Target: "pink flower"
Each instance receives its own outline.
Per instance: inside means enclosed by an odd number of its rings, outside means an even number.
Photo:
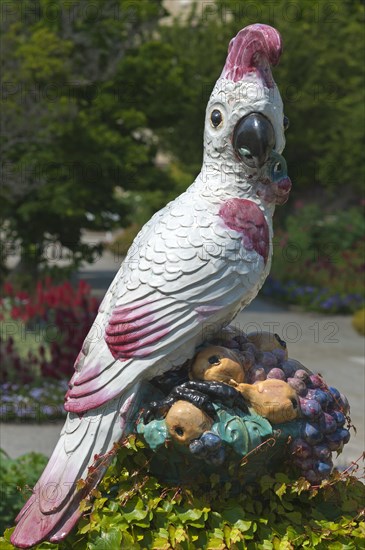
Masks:
[[[19,307],[15,306],[13,306],[11,310],[11,316],[14,320],[20,318],[21,314],[21,311]]]
[[[10,296],[12,296],[14,291],[14,289],[11,283],[9,282],[5,282],[3,286],[4,294]]]

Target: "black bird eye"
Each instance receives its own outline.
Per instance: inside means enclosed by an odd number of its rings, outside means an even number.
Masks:
[[[286,116],[284,116],[283,123],[284,130],[287,130],[289,128],[290,124],[289,118]]]
[[[209,365],[210,364],[218,364],[220,362],[220,358],[216,355],[214,355],[208,358]]]
[[[222,122],[223,118],[221,113],[218,109],[214,109],[212,113],[211,114],[211,121],[214,127],[217,127]]]
[[[251,113],[240,120],[237,124],[234,131],[232,143],[236,153],[246,165],[253,167],[262,166],[268,158],[275,145],[275,134],[274,129],[270,121],[263,115],[259,113]]]

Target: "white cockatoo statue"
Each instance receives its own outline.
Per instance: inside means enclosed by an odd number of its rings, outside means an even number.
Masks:
[[[17,517],[17,525],[11,539],[15,546],[26,549],[43,540],[60,541],[67,535],[80,516],[79,504],[99,482],[105,471],[115,443],[121,440],[132,427],[131,411],[137,398],[141,381],[152,378],[183,363],[194,356],[195,349],[203,342],[206,326],[217,331],[231,322],[237,313],[254,299],[269,272],[272,252],[272,218],[275,206],[286,202],[291,186],[283,157],[285,120],[280,94],[272,77],[270,66],[278,62],[282,48],[280,35],[274,28],[259,23],[243,28],[231,42],[223,71],[216,83],[206,108],[203,165],[200,173],[187,191],[154,215],[139,233],[104,298],[98,314],[75,363],[75,372],[70,382],[65,404],[68,416],[55,449],[31,496]]]

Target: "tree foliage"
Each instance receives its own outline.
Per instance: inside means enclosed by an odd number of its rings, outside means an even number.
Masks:
[[[3,181],[2,192],[2,210],[7,238],[19,238],[24,258],[31,264],[38,264],[42,259],[45,242],[59,241],[70,250],[75,261],[84,258],[90,250],[80,243],[80,230],[85,227],[108,228],[117,218],[123,226],[129,220],[130,196],[126,191],[150,192],[151,211],[163,205],[173,186],[170,176],[154,165],[157,147],[154,131],[174,120],[184,82],[181,68],[177,65],[170,45],[155,39],[158,20],[166,14],[161,0],[133,2],[122,0],[106,2],[99,0],[92,3],[85,1],[43,0],[35,3],[27,0],[13,5],[2,0],[3,17],[2,22],[4,67],[3,84],[4,121],[2,136]]]
[[[170,127],[167,140],[176,155],[185,164],[199,167],[202,156],[201,147],[205,105],[211,90],[223,67],[228,41],[244,26],[258,22],[275,26],[283,36],[284,53],[278,67],[274,68],[274,76],[282,95],[286,114],[290,120],[285,156],[288,161],[289,172],[294,182],[296,191],[333,201],[337,198],[357,203],[364,178],[363,164],[361,160],[364,131],[363,91],[364,73],[363,52],[364,38],[363,22],[365,5],[359,0],[322,2],[281,0],[260,2],[238,2],[234,0],[218,0],[214,2],[196,3],[187,26],[177,19],[173,26],[164,27],[162,35],[176,49],[179,59],[185,60],[187,69],[186,78],[190,84],[190,101],[185,107],[183,116],[172,131]],[[184,136],[189,138],[184,146]]]
[[[80,243],[81,229],[89,227],[108,229],[116,222],[123,227],[135,221],[142,223],[156,210],[190,184],[201,165],[204,112],[207,100],[224,63],[228,41],[245,25],[259,21],[276,26],[283,36],[285,54],[274,72],[291,122],[285,154],[296,192],[339,205],[357,202],[364,176],[361,161],[364,124],[362,101],[364,69],[362,57],[364,3],[359,0],[322,2],[281,0],[256,3],[221,0],[195,3],[189,17],[166,24],[163,0],[93,0],[26,0],[16,3],[0,0],[2,12],[3,82],[2,86],[3,114],[2,142],[3,182],[1,194],[4,240],[19,240],[24,258],[34,265],[44,260],[44,243],[59,241],[69,249],[75,262],[92,256],[90,248]],[[161,149],[171,155],[175,163],[169,171],[156,166],[156,152]]]

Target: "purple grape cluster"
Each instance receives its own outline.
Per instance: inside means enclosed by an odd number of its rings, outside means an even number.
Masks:
[[[345,428],[346,416],[349,411],[349,405],[346,397],[335,388],[327,386],[321,375],[313,373],[296,360],[288,359],[286,350],[280,348],[262,352],[242,338],[240,349],[242,354],[253,354],[255,359],[250,370],[250,380],[253,384],[266,379],[279,379],[287,382],[297,392],[303,426],[301,436],[292,441],[290,449],[294,464],[301,470],[303,476],[312,484],[319,483],[330,475],[333,467],[332,452],[340,451],[350,438],[349,430]]]
[[[302,437],[294,440],[291,445],[291,451],[294,458],[294,463],[301,469],[304,476],[311,483],[319,483],[328,477],[333,468],[332,457],[332,452],[340,451],[350,438],[349,430],[345,428],[346,416],[349,411],[349,405],[346,397],[335,388],[327,386],[321,376],[317,374],[310,374],[306,381],[306,391],[299,399],[301,413],[305,422],[302,431]]]

